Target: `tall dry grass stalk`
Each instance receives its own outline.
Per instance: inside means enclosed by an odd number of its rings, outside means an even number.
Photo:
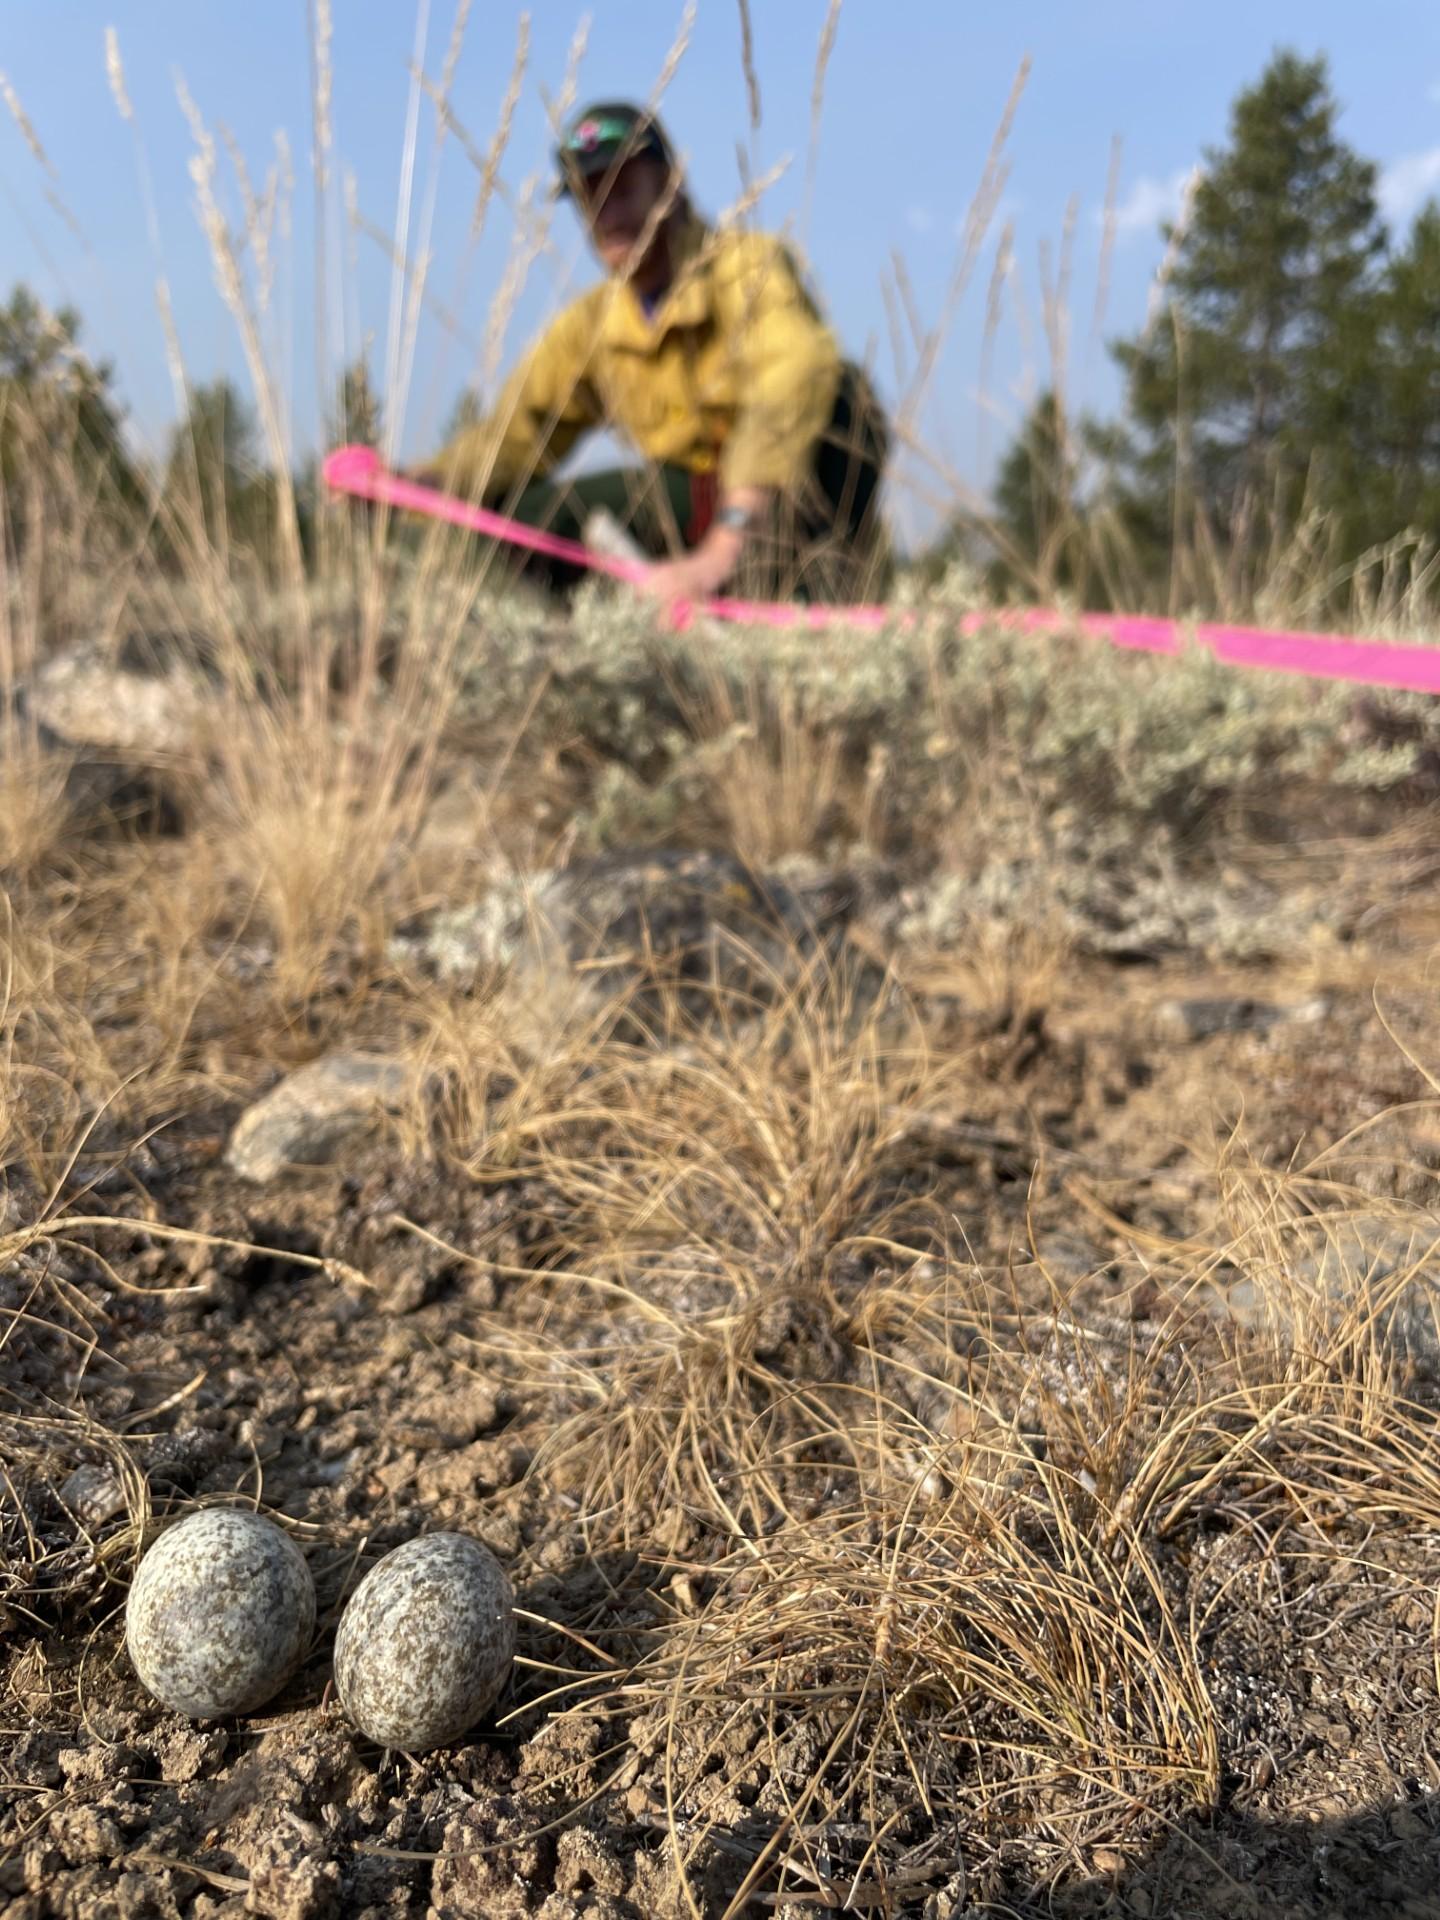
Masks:
[[[182,351],[173,311],[173,301],[165,268],[157,205],[148,157],[127,87],[117,31],[109,26],[105,42],[107,76],[113,100],[122,121],[130,130],[135,156],[137,180],[156,277],[156,301],[164,341],[167,367],[177,418],[185,415],[187,388]]]
[[[432,164],[432,187],[421,221],[422,236],[413,274],[392,274],[388,331],[386,391],[391,400],[383,452],[392,465],[404,414],[424,280],[429,268],[428,243],[439,169]],[[410,227],[414,189],[424,53],[429,21],[429,0],[422,0],[416,14],[415,49],[411,65],[404,138],[402,144],[395,225],[395,250],[399,261],[410,261]],[[443,117],[437,115],[434,155],[437,164],[447,131]],[[458,14],[456,24],[463,30],[463,23]]]
[[[530,57],[531,18],[528,12],[522,12],[518,19],[516,47],[495,130],[483,151],[457,114],[449,88],[442,89],[424,81],[438,117],[454,137],[478,178],[466,241],[457,262],[452,291],[443,316],[447,342],[437,357],[424,409],[425,420],[434,417],[441,383],[449,369],[449,343],[466,338],[454,316],[460,312],[478,246],[486,229],[492,202],[501,189],[500,166],[512,138],[515,118]],[[481,348],[472,347],[472,365],[481,364]]]
[[[755,58],[755,42],[749,0],[737,0],[739,17],[742,70],[745,78],[747,102],[752,139],[758,135],[762,118],[761,92]]]
[[[1012,220],[1006,223],[997,243],[994,265],[987,293],[986,314],[982,339],[977,390],[977,463],[981,473],[990,470],[990,425],[992,405],[993,357],[1003,315],[1003,300],[1014,254],[1014,224]]]
[[[295,593],[302,589],[306,573],[301,549],[292,466],[292,455],[285,424],[285,413],[262,342],[257,295],[266,292],[263,279],[257,289],[247,285],[241,262],[241,248],[219,204],[216,187],[217,156],[215,142],[184,81],[177,75],[177,94],[196,146],[189,168],[219,290],[238,331],[278,491],[277,527],[284,583]],[[257,234],[247,225],[244,247],[255,258]]]
[[[1118,199],[1124,146],[1118,135],[1112,142],[1111,153],[1102,208],[1102,235],[1094,302],[1086,352],[1087,367],[1092,364],[1094,356],[1102,341],[1108,308],[1114,257],[1118,236]]]
[[[817,176],[820,130],[828,72],[837,37],[843,0],[830,0],[818,42],[810,96],[810,122],[801,228],[802,242],[809,234]]]
[[[23,142],[45,179],[44,193],[47,202],[82,246],[87,246],[84,232],[60,191],[60,179],[34,125],[8,75],[0,71],[0,94]]]
[[[914,432],[921,407],[929,390],[945,342],[973,272],[1003,194],[1007,173],[1005,153],[1032,65],[1028,55],[1020,63],[988,151],[980,182],[965,217],[960,244],[940,315],[928,333],[908,388],[900,397],[896,410],[897,425],[904,432]]]
[[[332,112],[334,87],[333,68],[333,20],[330,0],[307,0],[308,45],[310,58],[312,147],[311,160],[316,257],[314,346],[316,355],[317,394],[329,392],[334,358],[334,326],[339,316],[330,314],[332,262],[330,248],[329,199],[331,188],[334,135]]]

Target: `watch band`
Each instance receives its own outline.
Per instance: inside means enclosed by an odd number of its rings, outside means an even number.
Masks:
[[[731,504],[720,507],[715,517],[715,525],[735,531],[743,532],[749,530],[752,516],[749,510],[737,504]]]

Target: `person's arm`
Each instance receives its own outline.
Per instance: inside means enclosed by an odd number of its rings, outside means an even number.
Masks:
[[[783,249],[772,240],[743,241],[722,276],[717,302],[735,357],[737,388],[744,398],[721,458],[721,495],[714,524],[693,552],[653,570],[646,583],[652,593],[669,601],[699,599],[718,592],[737,569],[746,544],[745,525],[760,520],[774,496],[797,483],[832,414],[842,369],[838,346],[807,296]]]
[[[547,472],[563,460],[584,434],[602,424],[603,408],[587,368],[594,341],[594,322],[582,311],[573,308],[559,316],[507,381],[492,413],[461,432],[424,466],[426,475],[445,490],[474,500]]]
[[[720,495],[714,520],[697,547],[690,553],[653,569],[645,582],[651,591],[672,600],[703,598],[718,592],[735,573],[746,547],[749,529],[762,520],[773,498],[773,490],[756,486],[726,487]]]

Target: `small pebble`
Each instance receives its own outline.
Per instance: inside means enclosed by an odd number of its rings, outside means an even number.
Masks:
[[[66,1509],[84,1529],[93,1530],[125,1510],[125,1494],[118,1475],[108,1466],[86,1464],[75,1469],[59,1488],[59,1499]]]

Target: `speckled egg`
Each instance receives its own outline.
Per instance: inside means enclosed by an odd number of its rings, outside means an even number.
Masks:
[[[487,1548],[468,1536],[444,1531],[412,1540],[387,1555],[361,1581],[342,1616],[335,1644],[334,1673],[338,1697],[357,1729],[380,1745],[412,1753],[427,1751],[459,1739],[494,1702],[508,1678],[515,1651],[513,1592],[507,1574]]]
[[[195,1720],[225,1717],[255,1709],[278,1693],[307,1651],[315,1629],[316,1601],[308,1564],[286,1534],[272,1522],[250,1511],[217,1508],[194,1512],[165,1531],[144,1556],[130,1591],[126,1612],[126,1643],[131,1660],[145,1687],[166,1706]]]

